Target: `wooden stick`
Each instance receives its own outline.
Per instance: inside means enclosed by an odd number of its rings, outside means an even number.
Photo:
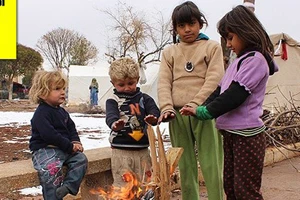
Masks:
[[[156,139],[155,134],[152,127],[148,125],[148,129],[147,129],[150,147],[150,151],[153,171],[152,182],[151,186],[155,192],[155,199],[164,200],[169,200],[171,191],[171,182],[170,178],[175,169],[182,154],[183,150],[182,148],[169,148],[167,155],[166,154],[159,126],[158,125],[156,130],[157,140],[157,148],[156,145]]]
[[[161,186],[160,189],[160,199],[163,200],[169,200],[170,198],[170,173],[169,166],[167,162],[165,151],[162,139],[160,130],[158,126],[157,127],[156,131],[158,142],[158,152],[159,158],[160,170],[159,174]]]
[[[173,148],[169,148],[166,155],[167,162],[170,167],[170,174],[173,174],[175,169],[177,166],[181,156],[183,152],[183,148],[179,147],[171,147]]]
[[[150,152],[152,164],[153,174],[151,178],[153,183],[154,182],[157,183],[158,181],[158,170],[159,172],[158,165],[156,149],[156,145],[155,144],[156,138],[152,127],[149,125],[147,129],[148,137],[149,138]]]

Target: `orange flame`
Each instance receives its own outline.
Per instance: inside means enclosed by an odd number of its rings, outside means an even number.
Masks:
[[[104,188],[100,188],[89,190],[93,194],[97,194],[106,200],[130,200],[139,199],[141,195],[142,197],[143,191],[141,184],[138,180],[136,176],[131,172],[126,172],[128,173],[123,174],[123,179],[126,183],[124,187],[118,187],[112,186],[107,190],[102,189]]]

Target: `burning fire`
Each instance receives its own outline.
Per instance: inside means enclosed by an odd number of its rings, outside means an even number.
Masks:
[[[151,196],[152,197],[148,197],[151,190],[147,191],[147,187],[142,185],[138,180],[138,179],[135,174],[131,172],[126,172],[128,173],[123,174],[123,179],[126,183],[124,187],[118,187],[112,186],[107,190],[102,189],[104,188],[92,189],[90,192],[93,194],[97,194],[103,198],[105,200],[139,200],[137,199],[145,200],[149,200],[154,199],[154,194],[149,196]],[[147,197],[144,196],[148,195],[147,196]]]

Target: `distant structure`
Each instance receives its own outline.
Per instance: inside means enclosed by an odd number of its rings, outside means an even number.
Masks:
[[[244,0],[244,1],[243,5],[249,9],[253,12],[255,11],[255,0]]]

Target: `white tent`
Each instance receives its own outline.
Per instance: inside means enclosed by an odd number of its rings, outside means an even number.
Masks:
[[[89,104],[89,86],[91,82],[92,78],[96,78],[100,88],[98,96],[99,102],[98,100],[98,105],[105,111],[105,103],[107,98],[112,95],[113,89],[108,73],[109,67],[109,63],[105,66],[82,66],[72,65],[70,66],[69,79],[68,104],[73,105],[78,105],[82,103],[86,103]],[[153,97],[157,103],[157,82],[159,66],[159,63],[151,63],[147,64],[147,68],[145,71],[147,82],[144,84],[139,86],[141,89],[141,91],[146,93]]]
[[[279,71],[269,78],[266,93],[264,104],[267,109],[273,108],[273,106],[277,107],[286,106],[291,107],[289,101],[293,100],[294,104],[300,106],[300,77],[300,43],[284,33],[279,33],[281,34],[269,35],[276,51],[275,61],[279,67]],[[284,52],[286,48],[286,58],[284,58]]]
[[[98,96],[99,98],[104,95],[111,86],[110,80],[108,74],[108,69],[109,65],[107,63],[107,66],[82,66],[72,65],[70,66],[69,77],[68,99],[68,103],[72,105],[73,104],[78,105],[82,103],[86,103],[89,104],[90,92],[89,87],[91,83],[92,78],[96,78],[97,81],[99,85],[99,91]]]

